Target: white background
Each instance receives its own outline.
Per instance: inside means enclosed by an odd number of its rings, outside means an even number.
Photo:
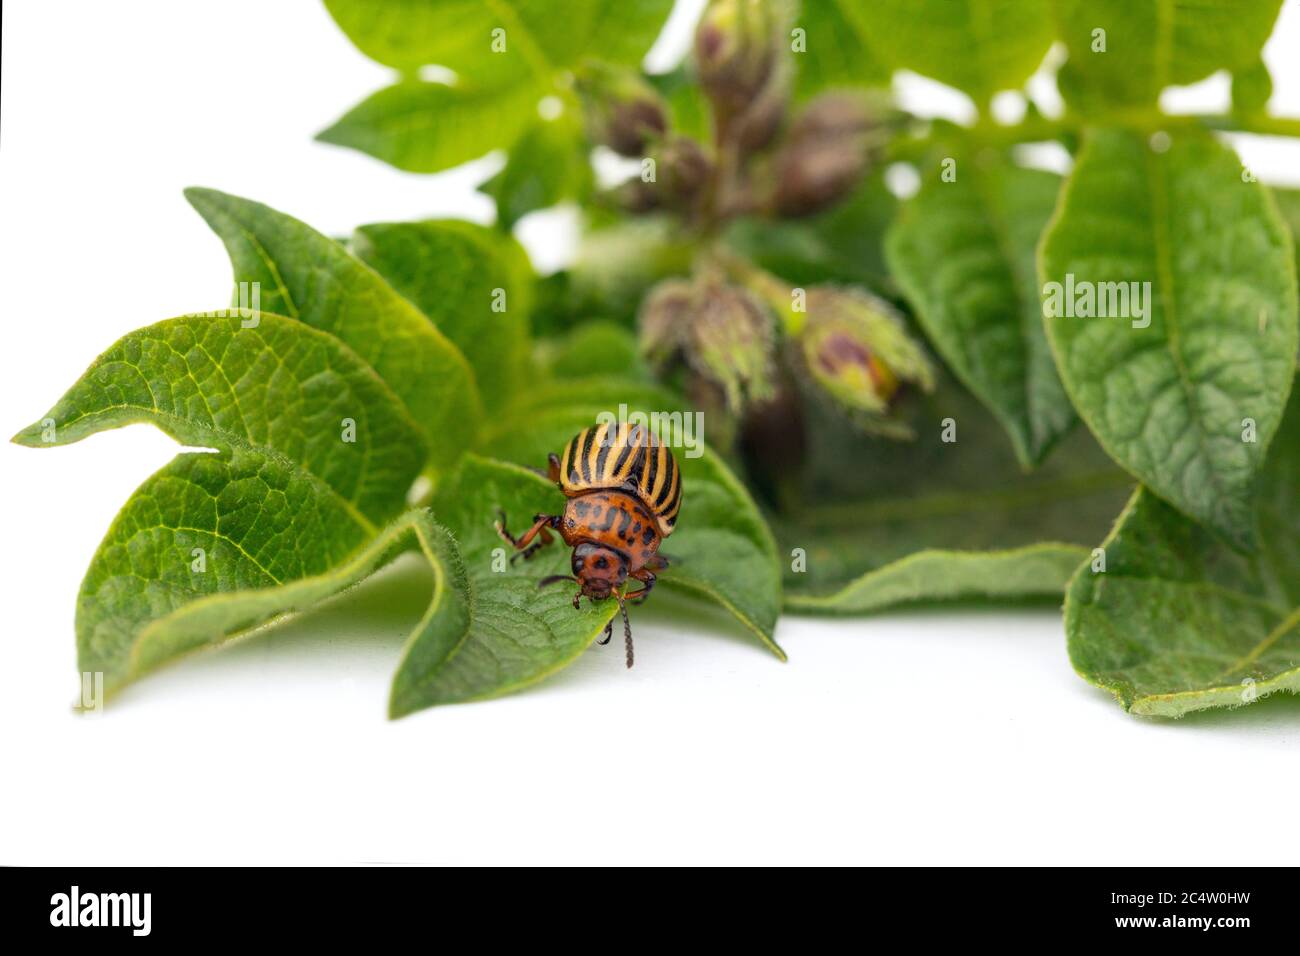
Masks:
[[[846,623],[783,618],[777,636],[792,658],[783,666],[710,611],[664,599],[638,617],[638,666],[626,673],[620,647],[592,650],[558,678],[507,700],[429,710],[393,724],[384,719],[387,685],[402,639],[419,615],[425,571],[410,562],[337,603],[244,643],[183,661],[129,689],[98,719],[77,718],[73,614],[78,581],[111,517],[136,486],[175,452],[171,441],[141,425],[47,451],[0,446],[3,607],[0,640],[0,863],[199,863],[352,861],[665,863],[728,862],[1235,864],[1295,863],[1300,836],[1293,822],[1300,783],[1300,699],[1275,697],[1247,709],[1165,722],[1133,719],[1071,672],[1056,611],[899,612]],[[491,207],[470,189],[485,167],[431,178],[402,174],[359,154],[311,142],[313,134],[388,78],[352,48],[317,2],[11,2],[4,4],[0,164],[0,256],[5,337],[0,370],[6,436],[40,416],[101,350],[134,327],[227,302],[231,274],[222,246],[180,196],[184,185],[202,184],[261,199],[336,235],[361,222],[447,214],[486,219]],[[1267,54],[1277,82],[1274,111],[1300,116],[1300,5],[1290,2]],[[1248,137],[1237,143],[1262,178],[1300,177],[1297,151]],[[525,237],[550,265],[560,260],[572,223],[561,214],[531,224]],[[904,81],[900,92],[917,108],[961,113],[962,100],[920,80]],[[1171,106],[1223,106],[1226,86],[1220,79],[1171,98]]]

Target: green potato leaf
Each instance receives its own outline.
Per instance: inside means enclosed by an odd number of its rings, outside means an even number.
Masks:
[[[1159,496],[1243,548],[1252,542],[1251,487],[1285,407],[1297,346],[1297,296],[1292,241],[1264,189],[1244,176],[1234,151],[1210,138],[1175,139],[1166,152],[1157,152],[1138,134],[1109,130],[1092,132],[1069,180],[1055,218],[1043,240],[1040,263],[1048,335],[1063,382],[1079,414],[1114,459]]]
[[[263,307],[335,335],[366,361],[401,399],[427,439],[432,465],[446,468],[471,443],[483,412],[475,376],[462,354],[427,317],[339,243],[295,219],[259,203],[207,189],[190,188],[185,195],[223,241],[232,260],[236,282],[258,283]]]
[[[700,446],[672,449],[683,476],[682,507],[678,525],[661,549],[674,563],[659,577],[659,586],[705,598],[726,607],[768,650],[785,659],[773,636],[781,599],[780,573],[772,535],[748,492],[710,449]],[[572,379],[539,389],[514,412],[502,415],[497,426],[486,434],[482,451],[502,459],[537,468],[545,468],[548,453],[560,453],[566,443],[582,429],[595,423],[601,411],[617,417],[621,404],[630,412],[683,412],[681,402],[656,387],[613,379]],[[556,489],[551,509],[559,507],[563,499]]]
[[[463,354],[471,366],[485,405],[491,410],[501,406],[524,383],[529,354],[529,316],[532,305],[534,276],[526,254],[513,238],[471,223],[449,219],[402,223],[379,223],[358,227],[351,240],[352,251],[430,319]]]
[[[330,573],[373,537],[373,527],[360,521],[328,487],[281,456],[263,450],[234,446],[228,454],[182,454],[146,481],[123,506],[92,559],[78,597],[76,625],[79,670],[103,673],[106,693],[111,693],[176,655],[221,640],[262,623],[284,610],[298,609],[318,598],[314,589],[283,591],[284,586]]]
[[[605,320],[589,320],[562,336],[547,342],[539,349],[545,369],[552,377],[566,379],[589,377],[595,368],[604,374],[636,381],[649,380],[649,373],[641,359],[635,335],[623,325]]]
[[[228,451],[241,447],[281,459],[300,476],[310,479],[359,525],[372,531],[398,512],[426,457],[422,434],[401,403],[367,365],[337,339],[286,318],[263,312],[250,328],[240,316],[174,318],[130,333],[104,353],[44,417],[15,436],[16,442],[34,447],[69,444],[95,433],[136,422],[150,422],[184,444]]]
[[[179,653],[213,643],[333,592],[302,580],[331,572],[403,508],[407,493],[427,458],[421,433],[399,400],[358,356],[331,336],[284,317],[262,312],[259,316],[191,316],[169,320],[129,334],[104,353],[42,420],[16,435],[16,442],[37,447],[75,442],[95,432],[137,422],[150,422],[181,442],[218,449],[212,454],[184,453],[144,483],[122,509],[91,562],[78,598],[77,633],[80,670],[102,673],[109,693]]]
[[[803,31],[803,49],[796,51],[795,62],[797,68],[795,90],[797,96],[806,97],[828,88],[846,86],[888,86],[891,71],[873,50],[872,24],[862,12],[863,5],[852,0],[804,0],[795,23],[795,28]]]
[[[537,121],[537,102],[567,80],[566,75],[593,53],[606,61],[635,66],[651,47],[672,7],[672,0],[588,0],[564,5],[562,12],[549,0],[327,0],[326,6],[343,31],[367,55],[404,73],[401,81],[372,95],[316,137],[322,141],[354,148],[408,171],[433,172],[455,166],[498,148],[511,148]],[[415,74],[423,66],[437,66],[456,73],[456,84],[421,81]],[[520,204],[538,184],[515,167]]]
[[[1020,87],[1040,64],[1052,41],[1052,27],[1045,4],[1020,0],[873,0],[869,3],[853,3],[843,0],[835,5],[840,15],[881,62],[892,68],[908,68],[969,93],[982,107],[996,91]]]
[[[944,182],[936,174],[904,208],[885,243],[892,270],[927,335],[954,373],[1003,424],[1024,467],[1036,465],[1075,421],[1074,412],[1058,376],[1043,327],[1036,263],[1037,243],[1054,210],[1061,180],[1054,174],[1012,166],[994,154],[959,159],[954,182]]]
[[[406,78],[371,95],[315,136],[318,141],[358,150],[403,170],[420,173],[438,172],[478,158],[498,148],[509,148],[536,119],[536,106],[541,94],[536,86],[528,84],[485,88],[455,86]]]
[[[1069,51],[1069,59],[1058,75],[1061,91],[1069,105],[1086,113],[1097,114],[1154,107],[1163,88],[1198,81],[1218,70],[1238,71],[1254,66],[1275,22],[1283,0],[1166,0],[1162,2],[1130,2],[1126,0],[1053,0],[1051,6],[1058,35]]]
[[[1284,222],[1292,235],[1297,270],[1300,271],[1300,190],[1273,187],[1269,190],[1272,194],[1278,210]]]
[[[503,170],[478,188],[496,202],[499,227],[511,230],[519,219],[532,212],[550,207],[567,200],[583,200],[589,195],[593,184],[593,175],[583,126],[568,112],[552,120],[538,119],[518,140]]]
[[[1247,116],[1265,113],[1269,101],[1273,92],[1273,83],[1269,69],[1262,59],[1256,59],[1253,63],[1234,70],[1232,78],[1231,92],[1232,112],[1240,116]]]
[[[1256,512],[1260,549],[1248,557],[1227,549],[1213,536],[1144,489],[1138,489],[1103,545],[1104,571],[1092,559],[1079,568],[1066,595],[1065,619],[1070,657],[1076,671],[1087,681],[1112,692],[1125,709],[1135,714],[1174,717],[1205,708],[1239,706],[1281,689],[1300,693],[1300,390],[1294,389],[1285,421],[1262,472]]]
[[[843,614],[867,613],[900,603],[933,603],[961,599],[1005,600],[1060,595],[1081,558],[1106,529],[1133,487],[1132,479],[1112,463],[1086,432],[1079,430],[1063,439],[1054,454],[1039,468],[1027,475],[1006,449],[998,422],[956,384],[945,379],[933,395],[919,397],[908,421],[918,436],[914,442],[867,441],[814,419],[810,474],[790,495],[794,502],[772,523],[780,545],[787,610],[800,613]]]
[[[556,72],[574,65],[594,51],[605,61],[636,65],[650,48],[671,11],[673,0],[587,0],[558,7],[548,0],[326,0],[326,8],[355,45],[370,58],[408,73],[426,65],[440,65],[481,87],[516,82],[527,75],[551,80]]]
[[[1003,551],[968,552],[938,549],[925,549],[861,575],[837,591],[821,595],[790,593],[785,600],[786,611],[804,614],[861,615],[896,606],[968,599],[1013,600],[1042,597],[1059,598],[1066,584],[1089,551],[1081,546],[1046,542]]]

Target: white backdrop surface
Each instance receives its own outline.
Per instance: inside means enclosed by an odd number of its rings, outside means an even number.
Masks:
[[[622,863],[769,862],[1207,864],[1295,863],[1300,833],[1289,826],[1300,790],[1300,698],[1273,698],[1240,712],[1197,715],[1175,723],[1132,719],[1071,672],[1056,610],[907,611],[853,621],[781,620],[777,636],[792,658],[781,665],[715,614],[669,597],[639,616],[637,668],[626,673],[620,648],[594,649],[558,678],[510,699],[426,711],[393,724],[383,718],[387,686],[402,638],[419,615],[425,571],[408,562],[337,604],[220,652],[190,658],[129,689],[98,719],[77,718],[73,612],[80,576],[115,511],[141,481],[175,453],[171,440],[140,425],[48,452],[1,446],[0,863],[479,862]],[[484,166],[432,178],[402,174],[359,154],[314,143],[311,135],[388,78],[355,51],[316,2],[10,2],[4,5],[0,138],[0,250],[5,338],[0,367],[6,437],[41,414],[100,351],[133,327],[226,302],[231,274],[221,245],[180,196],[184,185],[203,184],[266,201],[334,235],[366,221],[452,214],[485,220],[491,207],[471,191]],[[1300,6],[1290,2],[1266,56],[1276,73],[1275,110],[1300,116]],[[1262,179],[1300,181],[1300,150],[1245,136],[1237,144]],[[530,223],[524,237],[545,267],[561,261],[573,224],[563,212]],[[922,80],[904,80],[900,92],[917,108],[960,113],[965,104]],[[1220,78],[1174,95],[1172,106],[1220,106],[1227,86]]]

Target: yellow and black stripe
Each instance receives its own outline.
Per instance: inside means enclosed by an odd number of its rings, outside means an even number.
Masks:
[[[636,495],[656,516],[662,536],[667,537],[672,532],[681,504],[681,475],[672,453],[643,426],[619,422],[598,424],[583,430],[566,445],[561,458],[560,474],[562,490],[571,497],[596,489],[620,489]]]

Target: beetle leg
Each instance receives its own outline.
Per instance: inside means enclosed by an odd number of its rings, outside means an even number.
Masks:
[[[521,551],[517,552],[510,557],[512,563],[517,559],[521,558],[526,561],[532,558],[538,550],[554,541],[553,537],[546,527],[541,527],[538,540],[529,545]]]
[[[606,625],[603,633],[603,637],[597,643],[602,646],[604,646],[608,644],[612,638],[613,628],[613,620],[611,619]]]
[[[643,568],[635,572],[631,576],[643,582],[643,587],[628,597],[629,603],[641,604],[645,599],[653,588],[657,580],[656,575],[647,568]]]
[[[560,459],[558,455],[552,452],[548,456],[548,465],[547,476],[550,480],[558,485],[561,481],[560,469],[561,465]]]
[[[651,571],[660,571],[668,568],[670,564],[670,560],[667,556],[660,554],[655,554],[650,557],[643,566]]]
[[[516,549],[517,553],[511,556],[512,563],[516,558],[522,557],[526,560],[530,558],[542,547],[551,543],[554,539],[547,528],[558,528],[561,517],[540,514],[534,515],[534,524],[520,538],[515,538],[506,528],[506,517],[504,511],[499,511],[496,526],[499,535]],[[534,543],[533,539],[540,536],[540,540]]]

